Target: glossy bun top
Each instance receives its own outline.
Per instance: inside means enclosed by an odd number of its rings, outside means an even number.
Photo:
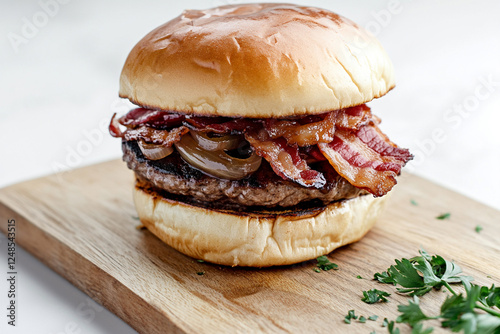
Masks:
[[[120,80],[120,95],[141,106],[158,109],[178,111],[190,114],[253,117],[282,117],[320,113],[362,104],[387,93],[395,85],[392,63],[376,38],[353,22],[330,11],[314,7],[268,3],[257,4],[230,5],[204,10],[187,10],[179,16],[150,32],[131,51],[125,63]]]

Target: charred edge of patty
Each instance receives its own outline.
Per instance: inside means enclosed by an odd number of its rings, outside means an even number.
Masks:
[[[275,218],[279,216],[291,219],[298,218],[314,217],[324,211],[328,207],[319,201],[311,201],[305,202],[291,208],[275,207],[271,208],[260,206],[245,207],[245,206],[230,203],[212,202],[205,202],[197,200],[187,196],[178,195],[167,192],[165,190],[156,188],[147,182],[136,179],[135,187],[152,196],[166,201],[172,203],[180,203],[191,206],[228,214],[242,216],[249,216],[263,218]]]

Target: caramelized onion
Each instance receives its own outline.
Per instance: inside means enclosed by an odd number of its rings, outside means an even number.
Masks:
[[[232,150],[238,148],[239,144],[241,140],[241,136],[233,135],[229,135],[214,137],[209,137],[207,133],[191,130],[190,132],[193,138],[200,147],[205,150],[209,151]]]
[[[234,158],[222,150],[220,151],[209,151],[205,150],[199,146],[192,136],[187,134],[178,142],[174,144],[179,153],[190,165],[203,171],[210,175],[230,180],[236,180],[244,178],[257,170],[260,166],[262,158],[253,153],[249,158],[243,159]]]
[[[171,146],[165,145],[158,145],[145,143],[144,141],[140,140],[139,139],[138,143],[141,150],[144,155],[147,159],[153,160],[157,160],[162,159],[169,155],[173,152],[173,148]]]

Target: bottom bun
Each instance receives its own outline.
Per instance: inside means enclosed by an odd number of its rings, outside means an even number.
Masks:
[[[135,205],[141,222],[158,238],[180,252],[192,257],[221,265],[263,267],[292,264],[312,259],[329,253],[336,248],[359,240],[372,228],[385,203],[387,196],[375,198],[371,195],[365,195],[319,207],[293,210],[265,210],[246,212],[206,208],[167,198],[149,188],[136,185],[134,192]]]

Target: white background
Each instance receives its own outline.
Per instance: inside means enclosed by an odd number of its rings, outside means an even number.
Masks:
[[[125,112],[130,106],[117,97],[119,74],[126,57],[136,42],[152,29],[179,14],[183,8],[203,8],[240,1],[184,1],[180,2],[156,1],[65,1],[55,6],[55,0],[35,1],[2,0],[0,11],[0,187],[65,169],[76,168],[121,156],[119,140],[109,137],[102,125],[107,123],[113,112]],[[410,148],[417,157],[407,169],[500,210],[500,137],[498,129],[500,121],[500,2],[451,0],[367,1],[310,1],[306,3],[330,9],[350,18],[374,33],[380,40],[393,60],[397,77],[397,87],[386,96],[369,104],[374,112],[383,119],[382,128],[399,145]],[[18,325],[15,329],[6,325],[5,311],[7,286],[2,273],[0,280],[0,333],[134,333],[131,328],[109,312],[101,308],[82,293],[31,256],[18,249]],[[6,239],[0,235],[0,272],[6,272]],[[6,224],[8,217],[0,217],[0,223]]]

